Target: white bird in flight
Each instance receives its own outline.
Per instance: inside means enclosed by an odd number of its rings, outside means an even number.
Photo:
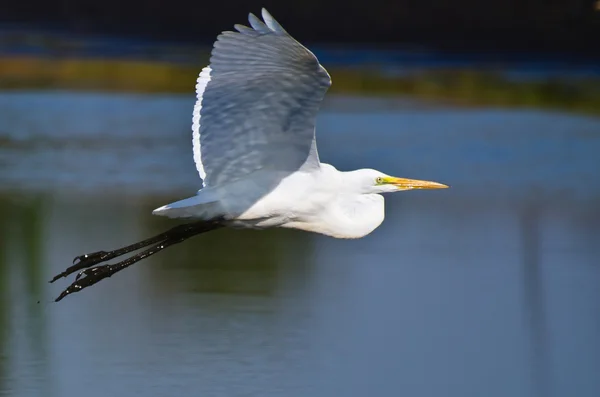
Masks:
[[[155,237],[112,251],[101,251],[76,257],[73,265],[55,277],[51,282],[79,271],[74,282],[59,295],[57,302],[70,293],[79,291],[169,246],[201,233],[223,227],[264,229],[274,227],[293,228],[340,238],[360,238],[371,232],[384,221],[384,193],[414,189],[436,189],[449,187],[441,183],[393,177],[370,168],[344,172],[319,161],[315,138],[315,118],[326,92],[331,84],[330,76],[320,64],[314,54],[289,35],[263,7],[262,12],[263,22],[250,12],[249,19],[250,27],[235,25],[237,32],[225,31],[218,36],[211,53],[210,65],[201,70],[196,86],[197,100],[193,110],[193,157],[203,185],[195,196],[154,209],[153,215],[190,219],[194,222],[177,226]],[[96,266],[100,263],[148,246],[152,246],[118,263]]]

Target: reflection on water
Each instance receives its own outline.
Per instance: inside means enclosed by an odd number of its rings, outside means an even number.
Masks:
[[[522,267],[524,313],[531,333],[532,375],[538,396],[543,396],[549,395],[551,380],[548,373],[549,349],[546,332],[547,331],[545,302],[542,276],[543,276],[540,259],[540,205],[539,200],[525,203],[519,213],[521,233]]]
[[[0,105],[0,396],[66,396],[85,395],[336,396],[394,395],[427,396],[596,396],[600,391],[600,291],[600,244],[599,170],[600,120],[540,112],[452,109],[388,104],[381,108],[355,98],[350,112],[345,101],[333,99],[320,119],[320,155],[342,168],[372,166],[399,175],[448,182],[454,187],[443,192],[407,192],[388,197],[385,224],[365,239],[345,241],[290,230],[250,231],[221,230],[186,241],[56,305],[50,302],[67,282],[55,286],[45,282],[80,253],[115,247],[161,232],[174,222],[149,215],[153,208],[193,192],[198,186],[189,146],[190,97],[136,97],[63,94],[2,94]]]

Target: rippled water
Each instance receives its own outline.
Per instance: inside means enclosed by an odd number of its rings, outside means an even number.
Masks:
[[[57,304],[50,303],[66,283],[48,285],[46,281],[81,253],[117,247],[160,232],[174,222],[149,215],[151,210],[171,200],[188,196],[200,187],[191,155],[190,116],[193,98],[186,96],[140,96],[34,92],[0,94],[0,396],[204,395],[211,396],[566,396],[596,396],[600,394],[600,166],[600,119],[536,111],[439,107],[405,101],[358,98],[330,98],[318,120],[320,158],[344,169],[370,166],[395,175],[440,181],[452,185],[451,190],[400,193],[387,197],[386,222],[372,234],[361,240],[345,241],[288,230],[252,231],[222,230],[184,242]]]

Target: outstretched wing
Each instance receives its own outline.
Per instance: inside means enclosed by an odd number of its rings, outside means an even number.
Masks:
[[[305,167],[319,167],[315,138],[315,118],[323,98],[331,83],[330,76],[311,52],[290,36],[266,10],[262,9],[263,22],[253,15],[249,15],[250,27],[235,25],[236,32],[224,32],[218,36],[211,54],[210,65],[204,68],[200,74],[196,84],[197,100],[193,114],[193,139],[194,159],[204,186],[216,186],[238,180],[258,171],[278,171],[291,173]]]

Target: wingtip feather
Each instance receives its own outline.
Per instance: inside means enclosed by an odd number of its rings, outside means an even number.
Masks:
[[[243,34],[251,36],[255,36],[258,35],[258,31],[257,33],[255,30],[243,25],[239,24],[235,24],[234,27],[238,32]]]
[[[275,32],[282,33],[287,33],[285,30],[275,19],[268,11],[267,9],[263,7],[261,11],[262,16],[264,21],[268,28]]]
[[[250,24],[252,28],[261,33],[267,33],[271,32],[271,29],[267,28],[269,27],[255,15],[253,13],[249,13],[248,19]]]

